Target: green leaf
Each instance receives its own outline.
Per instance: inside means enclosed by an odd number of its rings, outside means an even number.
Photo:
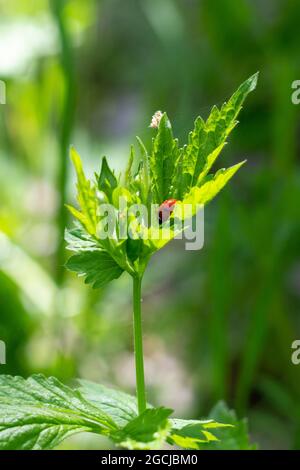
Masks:
[[[119,431],[111,437],[123,447],[130,449],[160,449],[165,442],[169,434],[170,428],[170,423],[168,419],[169,415],[174,411],[163,407],[158,408],[151,408],[146,410],[140,415],[128,423],[123,429]]]
[[[80,432],[91,432],[107,436],[119,446],[131,449],[162,449],[167,442],[189,449],[209,448],[210,445],[221,445],[218,439],[225,439],[222,448],[249,448],[243,422],[237,422],[235,415],[227,410],[221,403],[212,413],[233,424],[236,428],[228,428],[231,424],[222,424],[212,419],[201,421],[195,420],[169,419],[172,410],[163,407],[155,408],[150,407],[138,416],[136,398],[123,392],[80,379],[75,389],[65,386],[53,377],[47,378],[39,374],[31,377],[26,380],[21,377],[0,375],[0,450],[52,449],[72,434]]]
[[[116,178],[113,172],[110,168],[107,162],[106,157],[102,157],[102,162],[100,174],[98,178],[98,186],[99,190],[104,192],[107,196],[110,201],[111,199],[113,190],[118,186],[118,183]]]
[[[164,113],[160,121],[157,134],[153,141],[152,150],[150,158],[150,168],[152,183],[153,202],[161,204],[166,199],[171,196],[171,184],[178,152],[178,144],[177,140],[173,138],[173,135],[171,125],[166,113]]]
[[[118,186],[118,187],[114,189],[111,199],[113,204],[115,208],[120,209],[119,204],[121,198],[122,202],[127,209],[127,206],[133,204],[132,196],[129,190],[121,186]]]
[[[123,270],[106,251],[102,250],[96,251],[84,251],[74,255],[66,262],[66,268],[77,273],[82,276],[86,276],[85,283],[92,283],[94,288],[98,288],[102,287],[114,279],[118,278],[122,274]]]
[[[208,173],[213,164],[216,160],[224,147],[226,143],[224,142],[215,149],[208,155],[205,163],[204,166],[199,175],[196,184],[198,186],[200,186],[203,181]]]
[[[189,187],[191,179],[188,173],[183,171],[183,167],[184,163],[186,146],[182,148],[178,149],[178,154],[172,178],[171,187],[171,197],[176,199],[181,200],[183,196],[186,192]]]
[[[15,377],[0,375],[0,450],[52,449],[64,439],[75,433],[86,431],[107,435],[116,431],[117,426],[109,416],[84,399],[78,390],[74,390],[62,384],[56,378],[46,378],[41,375],[35,375],[26,380],[21,377]]]
[[[90,251],[99,250],[99,246],[96,240],[92,237],[84,230],[80,226],[76,226],[75,228],[69,230],[65,229],[65,240],[67,244],[66,248],[71,251],[76,251],[74,252],[83,251]]]
[[[178,174],[176,180],[172,180],[175,188],[181,185],[184,180],[184,189],[182,192],[181,197],[188,191],[190,187],[194,186],[200,182],[208,172],[225,144],[228,136],[237,124],[237,117],[248,94],[255,89],[257,82],[258,74],[255,74],[243,83],[233,95],[228,102],[223,105],[220,110],[214,106],[206,122],[200,117],[196,118],[194,129],[189,135],[188,145],[183,150],[183,157],[179,156],[178,164],[182,167],[182,175]]]
[[[111,417],[114,422],[118,424],[120,430],[112,431],[110,438],[120,446],[130,449],[160,449],[164,444],[169,434],[170,426],[169,416],[173,411],[162,407],[158,408],[150,407],[140,415],[138,415],[137,403],[136,398],[118,390],[111,389],[99,384],[83,380],[79,380],[79,389],[83,397],[88,401],[96,406]]]
[[[128,258],[132,261],[135,261],[140,255],[144,247],[144,243],[142,239],[138,238],[139,239],[134,239],[130,237],[126,240],[126,250]]]
[[[80,222],[86,229],[89,233],[93,235],[96,233],[97,217],[97,200],[95,188],[92,186],[90,181],[86,179],[83,170],[81,160],[79,155],[76,151],[74,147],[71,147],[70,155],[77,175],[77,199],[80,206],[81,212],[71,206],[66,205],[70,211]]]
[[[232,427],[220,430],[216,430],[216,435],[220,441],[211,443],[205,446],[205,449],[218,450],[256,450],[258,445],[250,443],[248,432],[248,424],[246,419],[238,420],[238,419],[234,411],[229,409],[225,403],[221,401],[214,407],[209,416],[212,419],[219,421],[228,423],[232,425]]]
[[[143,241],[143,246],[149,248],[149,253],[152,254],[156,251],[162,248],[179,234],[192,227],[192,218],[200,208],[197,206],[202,206],[206,204],[216,196],[238,170],[245,162],[242,162],[227,169],[220,169],[215,175],[211,175],[206,178],[206,182],[199,186],[193,187],[183,200],[176,203],[172,217],[175,223],[170,225],[170,229],[163,224],[159,227],[158,231],[153,227],[146,229],[147,235]]]
[[[186,196],[183,201],[183,204],[193,204],[191,205],[200,204],[206,204],[215,197],[233,176],[238,170],[246,161],[243,161],[229,168],[220,170],[203,184],[199,187],[195,186],[191,190]]]
[[[135,146],[131,145],[130,150],[130,154],[129,158],[125,172],[124,178],[126,187],[129,187],[132,181],[132,168],[134,160],[134,147]]]
[[[216,430],[231,427],[231,424],[226,424],[213,420],[193,420],[171,419],[171,432],[168,440],[172,444],[174,444],[186,449],[201,449],[204,444],[217,441],[219,440],[215,433]]]
[[[85,399],[90,402],[109,415],[120,427],[124,427],[128,422],[136,418],[138,415],[137,403],[136,398],[128,394],[118,390],[109,388],[99,384],[85,380],[78,380],[80,392]]]
[[[141,155],[141,163],[139,171],[140,175],[141,187],[141,199],[144,204],[148,204],[148,198],[150,187],[150,179],[149,162],[149,158],[147,150],[144,144],[141,139],[137,136],[136,138],[138,143]]]

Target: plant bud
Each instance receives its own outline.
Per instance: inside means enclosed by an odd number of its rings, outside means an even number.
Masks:
[[[160,111],[157,111],[152,117],[152,119],[149,127],[154,128],[158,128],[159,126],[160,121],[163,115],[164,114]]]

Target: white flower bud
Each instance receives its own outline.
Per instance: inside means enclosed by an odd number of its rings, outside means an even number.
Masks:
[[[152,119],[149,127],[154,128],[158,128],[159,126],[160,121],[163,115],[164,114],[160,111],[157,111],[152,117]]]

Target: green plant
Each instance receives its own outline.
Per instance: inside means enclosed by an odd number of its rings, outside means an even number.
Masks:
[[[66,387],[56,379],[35,375],[25,381],[22,377],[0,376],[0,449],[30,449],[53,448],[65,438],[76,432],[89,431],[107,436],[118,445],[131,449],[143,449],[160,448],[165,442],[189,449],[209,448],[214,445],[222,446],[222,436],[225,432],[232,448],[250,448],[245,427],[238,424],[234,415],[230,414],[230,422],[220,422],[214,419],[190,421],[170,418],[172,410],[163,407],[155,408],[146,403],[141,316],[141,287],[143,275],[151,256],[167,243],[190,226],[198,208],[211,200],[226,184],[244,162],[209,175],[209,171],[226,143],[226,139],[237,123],[237,116],[248,93],[256,87],[257,73],[243,83],[229,100],[219,109],[214,106],[206,122],[198,116],[186,146],[180,148],[173,136],[170,122],[166,114],[155,113],[151,126],[157,128],[150,154],[140,139],[138,139],[140,155],[137,159],[132,146],[128,165],[124,174],[117,178],[104,157],[102,161],[101,170],[93,182],[86,179],[79,156],[73,147],[71,156],[77,175],[77,197],[80,209],[68,206],[77,221],[73,229],[66,231],[67,248],[74,252],[67,263],[67,268],[85,277],[85,282],[92,284],[94,288],[102,287],[126,271],[133,279],[133,309],[137,399],[122,392],[84,381],[79,381],[75,388]],[[141,205],[150,210],[153,204],[158,205],[151,221],[148,213],[140,217],[132,212],[132,206]],[[162,203],[169,212],[167,217],[158,216],[157,210],[162,212]],[[228,432],[234,425],[236,431]],[[123,231],[125,218],[128,223]]]

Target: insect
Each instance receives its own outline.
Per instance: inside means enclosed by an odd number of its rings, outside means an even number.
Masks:
[[[167,199],[160,205],[158,211],[159,219],[159,223],[161,224],[167,220],[173,212],[175,204],[177,203],[177,200],[175,199]]]

